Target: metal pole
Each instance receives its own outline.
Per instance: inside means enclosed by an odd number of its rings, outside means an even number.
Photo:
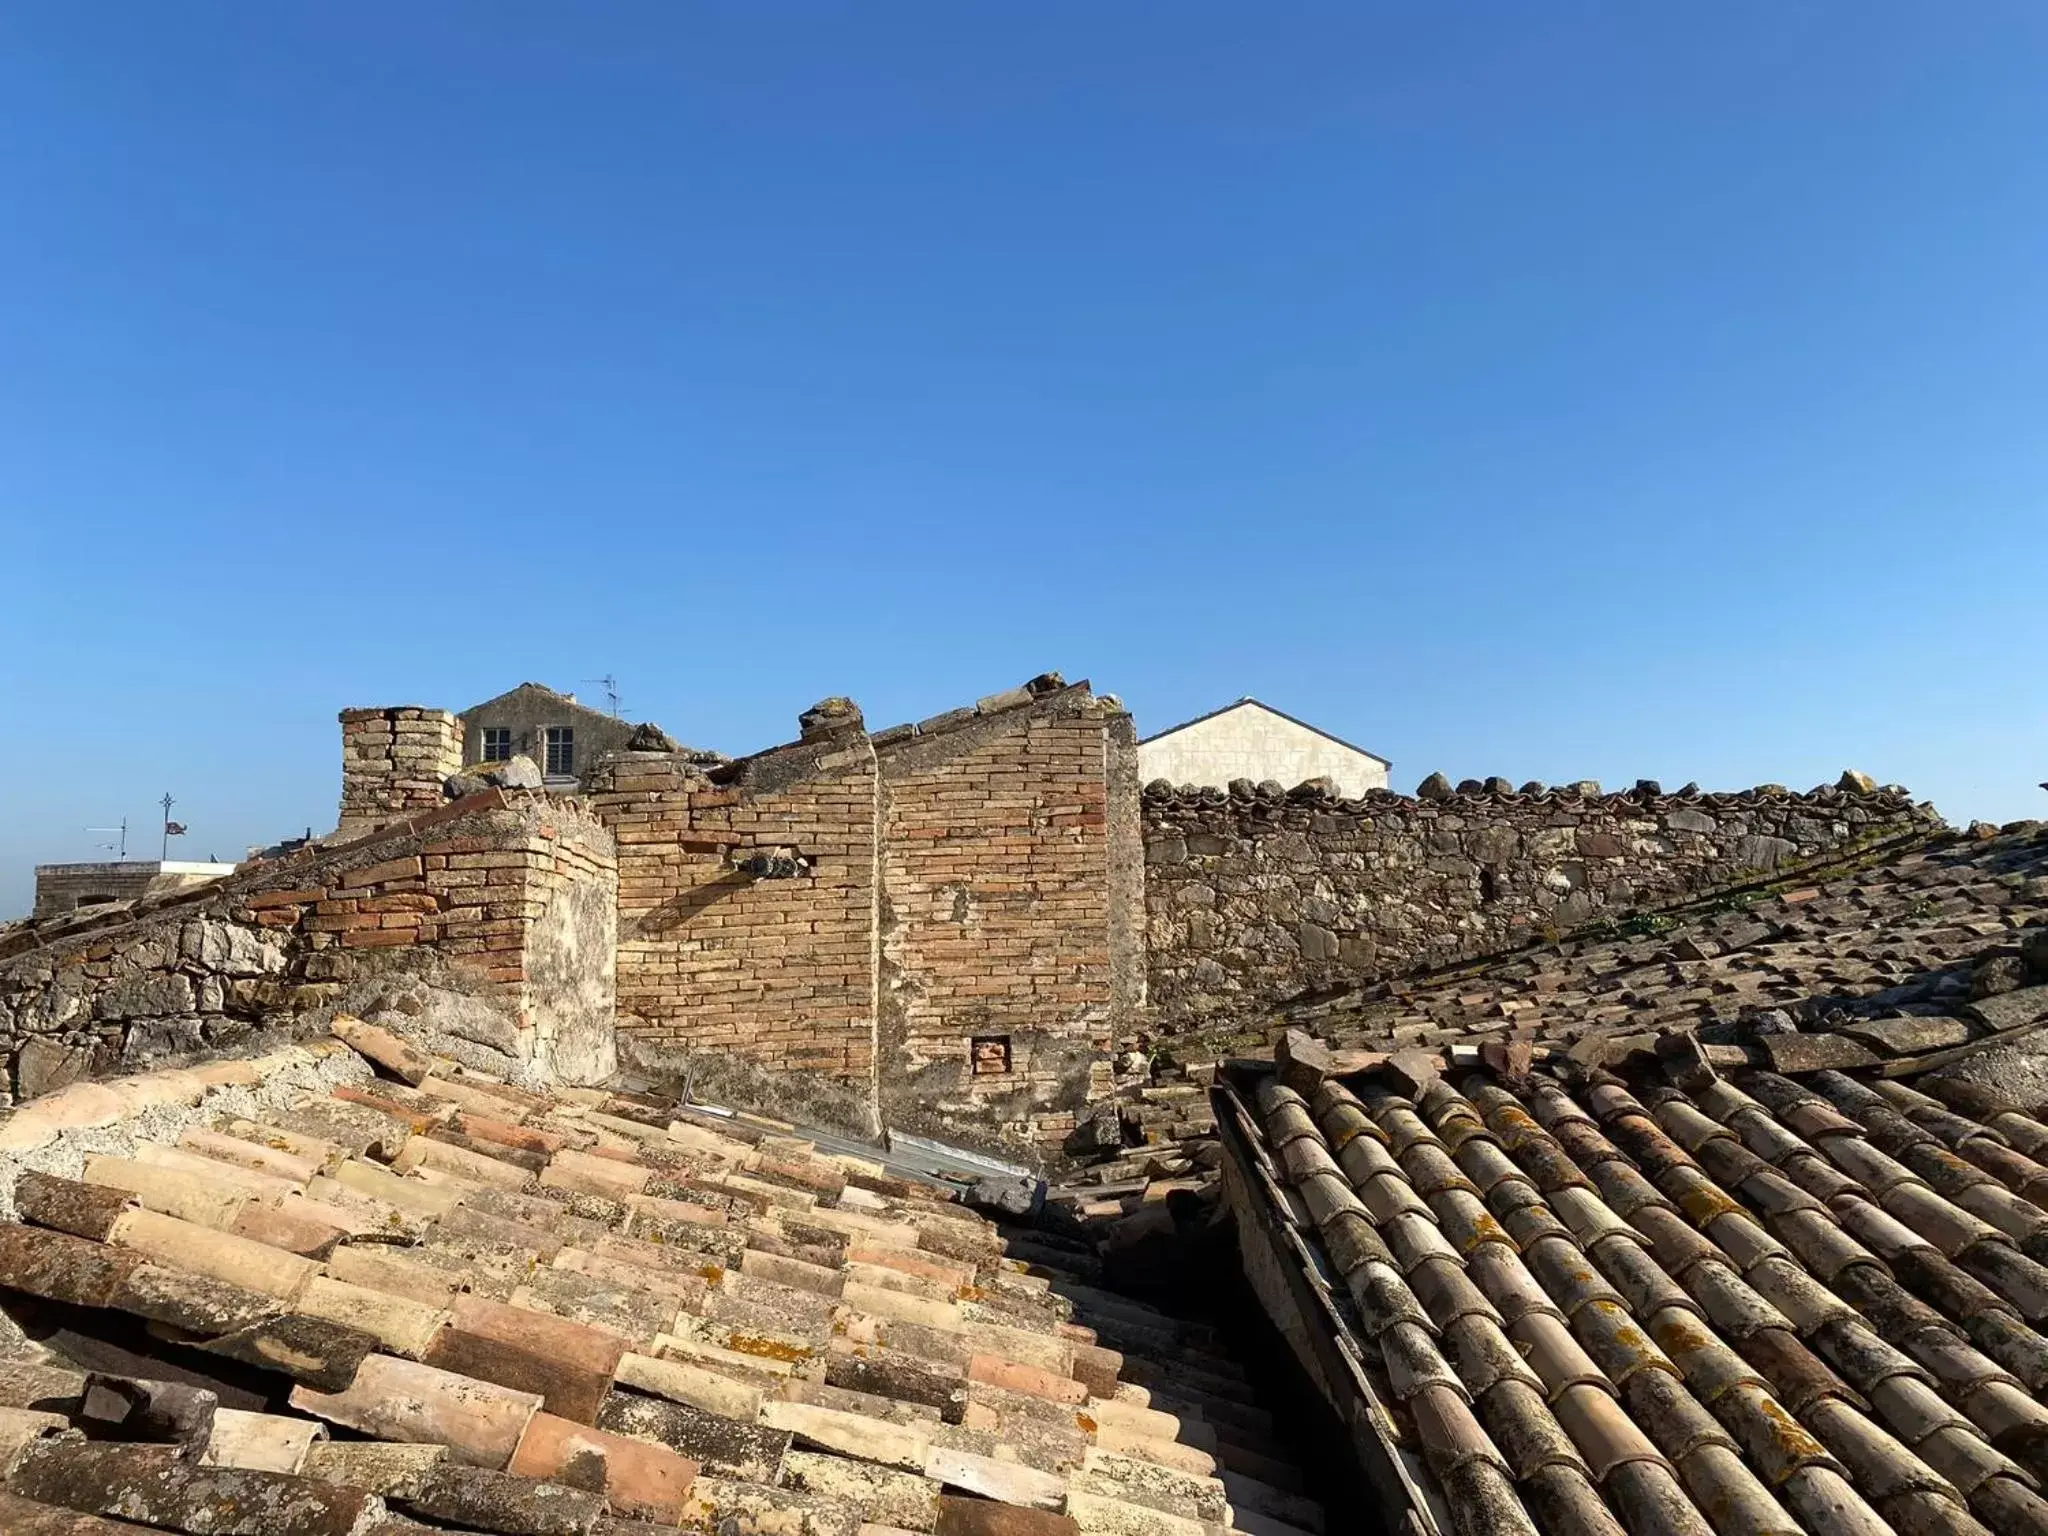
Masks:
[[[168,844],[170,820],[170,812],[175,802],[170,793],[166,792],[161,801],[163,812],[163,828],[161,862],[168,862]]]

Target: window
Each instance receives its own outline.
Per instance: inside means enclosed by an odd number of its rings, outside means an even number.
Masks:
[[[550,777],[565,777],[574,775],[574,738],[573,727],[546,727],[543,732],[544,746],[544,774]]]
[[[512,731],[505,727],[484,727],[481,732],[481,760],[485,762],[508,761],[512,755]]]

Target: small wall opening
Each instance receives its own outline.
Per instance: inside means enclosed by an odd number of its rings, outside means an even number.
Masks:
[[[1012,1069],[1011,1038],[1007,1035],[971,1036],[970,1043],[971,1073],[977,1077],[1009,1074]]]

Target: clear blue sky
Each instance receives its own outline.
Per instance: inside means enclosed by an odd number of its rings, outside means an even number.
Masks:
[[[2048,814],[2048,644],[2048,10],[2034,0],[1803,3],[1027,4],[59,3],[0,12],[0,457],[0,913],[26,908],[32,862],[93,856],[84,826],[149,818],[168,787],[198,857],[334,821],[339,706],[416,701],[461,707],[529,677],[585,693],[616,672],[631,714],[734,753],[787,738],[810,700],[850,692],[877,724],[932,713],[1053,667],[1121,694],[1152,730],[1251,692],[1393,758],[1399,788],[1427,774],[1810,785],[1852,764],[1930,795],[1954,820]]]

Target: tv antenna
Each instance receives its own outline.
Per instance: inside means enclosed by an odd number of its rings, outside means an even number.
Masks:
[[[118,827],[90,827],[83,829],[87,834],[108,837],[118,837],[118,842],[101,842],[93,845],[100,849],[108,851],[116,851],[118,860],[126,861],[127,818],[124,816]]]
[[[616,719],[621,718],[622,705],[618,682],[615,676],[608,674],[603,677],[583,680],[586,684],[595,683],[603,688],[608,701],[610,714]]]
[[[168,862],[168,846],[170,837],[185,835],[188,829],[184,824],[172,821],[170,817],[170,811],[176,802],[170,793],[166,792],[160,802],[164,816],[161,861]]]

